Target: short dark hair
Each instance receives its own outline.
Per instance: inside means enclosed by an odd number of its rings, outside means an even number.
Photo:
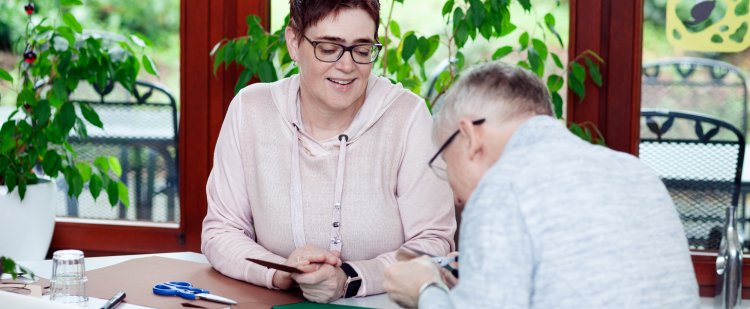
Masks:
[[[343,9],[362,9],[372,18],[375,23],[375,33],[373,34],[376,41],[380,20],[380,5],[379,0],[290,0],[290,20],[289,25],[297,34],[304,34],[307,28],[313,26],[330,14],[337,14]],[[301,40],[303,36],[299,35],[297,39]]]

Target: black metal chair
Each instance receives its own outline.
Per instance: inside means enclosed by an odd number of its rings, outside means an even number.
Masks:
[[[695,111],[725,120],[741,130],[743,134],[747,134],[748,130],[747,118],[748,114],[748,96],[747,79],[744,74],[739,68],[728,63],[710,59],[686,57],[662,59],[644,64],[642,72],[642,92],[641,107],[646,108],[663,108],[673,110],[680,110]]]
[[[70,139],[78,154],[79,159],[91,161],[96,157],[105,155],[118,157],[122,166],[122,181],[127,184],[131,194],[131,208],[135,207],[135,220],[151,221],[155,219],[152,212],[157,205],[166,210],[163,221],[175,223],[178,198],[178,118],[176,100],[166,89],[144,81],[136,81],[133,91],[128,91],[118,84],[111,83],[101,88],[82,82],[71,96],[72,101],[89,103],[97,112],[104,125],[104,130],[90,125],[86,126],[88,138],[83,140],[74,136]],[[67,216],[100,219],[111,219],[111,211],[103,205],[109,205],[104,192],[95,202],[85,188],[78,200],[67,198]],[[127,216],[127,210],[123,205],[119,205],[118,218],[124,220]],[[86,209],[86,214],[81,214],[80,209]],[[68,190],[64,184],[61,189]]]
[[[686,231],[690,248],[696,250],[718,250],[722,235],[726,206],[738,206],[745,145],[744,134],[730,123],[707,115],[689,112],[648,109],[642,109],[641,114],[641,125],[639,151],[641,160],[654,169],[664,182],[674,202]]]

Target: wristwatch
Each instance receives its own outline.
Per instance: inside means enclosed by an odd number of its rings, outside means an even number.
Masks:
[[[345,283],[344,288],[344,298],[348,298],[356,296],[360,288],[362,283],[362,279],[356,271],[348,263],[342,263],[341,268],[348,277]]]

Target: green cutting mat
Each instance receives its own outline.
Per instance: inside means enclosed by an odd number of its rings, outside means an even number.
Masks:
[[[328,304],[322,304],[305,301],[298,303],[276,306],[271,307],[274,309],[316,309],[329,308],[336,309],[357,308],[367,308],[365,307],[360,307],[344,305]]]

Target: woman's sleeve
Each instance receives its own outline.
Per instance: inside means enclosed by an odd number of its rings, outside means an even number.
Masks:
[[[244,166],[241,156],[241,142],[240,135],[243,119],[241,102],[242,90],[234,99],[229,107],[216,144],[213,165],[206,187],[208,207],[207,214],[203,222],[201,250],[215,269],[227,276],[257,285],[273,288],[272,278],[275,271],[255,264],[244,259],[250,257],[281,263],[285,262],[285,258],[272,253],[257,243],[247,188],[245,182],[245,171],[251,167]]]
[[[432,118],[424,102],[420,99],[417,107],[410,118],[408,131],[398,175],[397,192],[397,200],[406,243],[402,246],[416,249],[439,256],[445,255],[454,249],[454,236],[456,229],[456,219],[452,192],[447,181],[438,178],[428,166],[428,162],[436,150],[431,138]],[[347,261],[358,273],[363,279],[363,283],[357,296],[361,296],[384,293],[382,285],[384,269],[389,265],[395,262],[395,251],[383,254],[371,260],[359,261]]]

